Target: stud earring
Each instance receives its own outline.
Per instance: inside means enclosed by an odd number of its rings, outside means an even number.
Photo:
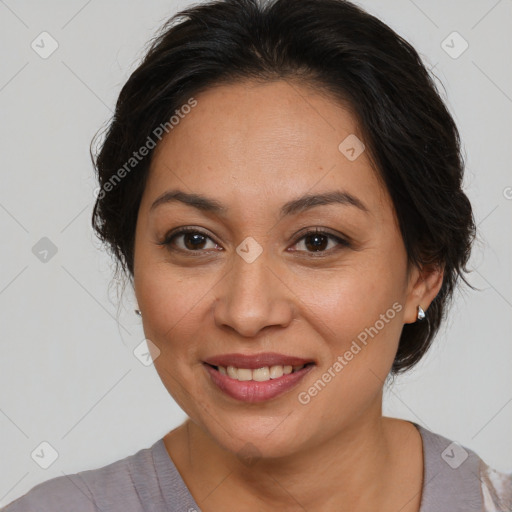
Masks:
[[[140,310],[138,309],[136,309],[134,310],[135,314],[136,314],[141,317],[142,317],[142,314]]]
[[[417,316],[418,320],[423,320],[425,317],[426,316],[424,311],[421,306],[418,305],[418,311]]]

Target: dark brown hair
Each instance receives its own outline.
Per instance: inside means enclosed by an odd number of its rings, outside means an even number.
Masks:
[[[464,276],[476,230],[471,205],[462,188],[464,166],[458,130],[439,94],[432,78],[414,48],[384,23],[350,2],[342,0],[215,0],[193,6],[173,16],[151,42],[143,60],[121,90],[114,114],[94,161],[100,187],[92,217],[93,226],[100,240],[107,244],[117,263],[117,268],[133,279],[133,265],[135,226],[153,150],[144,158],[133,160],[138,148],[154,146],[158,126],[170,128],[169,121],[191,97],[212,86],[242,80],[270,81],[282,79],[298,79],[348,104],[356,115],[368,153],[393,202],[410,265],[436,265],[445,269],[442,288],[429,307],[425,320],[404,325],[391,374],[397,374],[415,365],[427,350],[440,326],[459,278],[471,287]]]

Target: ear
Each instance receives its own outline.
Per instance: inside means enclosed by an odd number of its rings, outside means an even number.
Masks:
[[[408,283],[408,288],[404,316],[404,323],[413,323],[417,321],[418,306],[421,306],[428,316],[427,310],[431,303],[438,294],[443,282],[444,273],[444,269],[438,265],[427,265],[420,268],[417,266],[413,266],[409,274]]]

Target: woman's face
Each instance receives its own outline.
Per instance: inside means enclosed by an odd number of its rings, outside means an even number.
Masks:
[[[142,313],[145,336],[160,350],[154,364],[166,388],[190,418],[224,448],[237,453],[250,442],[262,456],[284,456],[312,447],[380,415],[383,383],[393,362],[403,324],[416,321],[418,270],[407,273],[406,253],[389,196],[373,172],[354,118],[340,105],[302,85],[281,81],[267,84],[240,83],[212,88],[194,98],[197,102],[156,148],[140,208],[136,230],[134,275],[135,293]],[[194,206],[178,199],[154,202],[167,192],[177,192],[208,198]],[[192,228],[192,232],[169,237],[184,227]],[[287,366],[298,367],[289,375]]]

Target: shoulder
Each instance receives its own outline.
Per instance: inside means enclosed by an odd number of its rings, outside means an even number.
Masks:
[[[41,483],[37,485],[25,494],[1,509],[1,512],[48,512],[60,510],[65,510],[69,512],[97,512],[92,493],[78,473],[56,477]]]
[[[452,511],[474,511],[497,512],[512,511],[512,473],[501,472],[492,468],[474,451],[464,445],[433,432],[415,423],[423,439],[424,461],[424,479],[423,498],[421,511],[434,509],[443,502],[446,506],[448,500]]]
[[[156,478],[152,479],[154,471],[152,455],[152,447],[141,450],[134,454],[99,468],[95,469],[82,471],[74,474],[59,476],[38,484],[26,493],[0,510],[0,512],[53,512],[57,511],[76,512],[96,512],[103,510],[129,512],[139,512],[144,511],[140,497],[140,493],[146,494],[147,488],[158,483]]]
[[[486,512],[495,512],[512,511],[512,472],[508,473],[498,471],[489,467],[484,461],[480,460],[480,469],[479,473],[482,484],[482,493]]]

